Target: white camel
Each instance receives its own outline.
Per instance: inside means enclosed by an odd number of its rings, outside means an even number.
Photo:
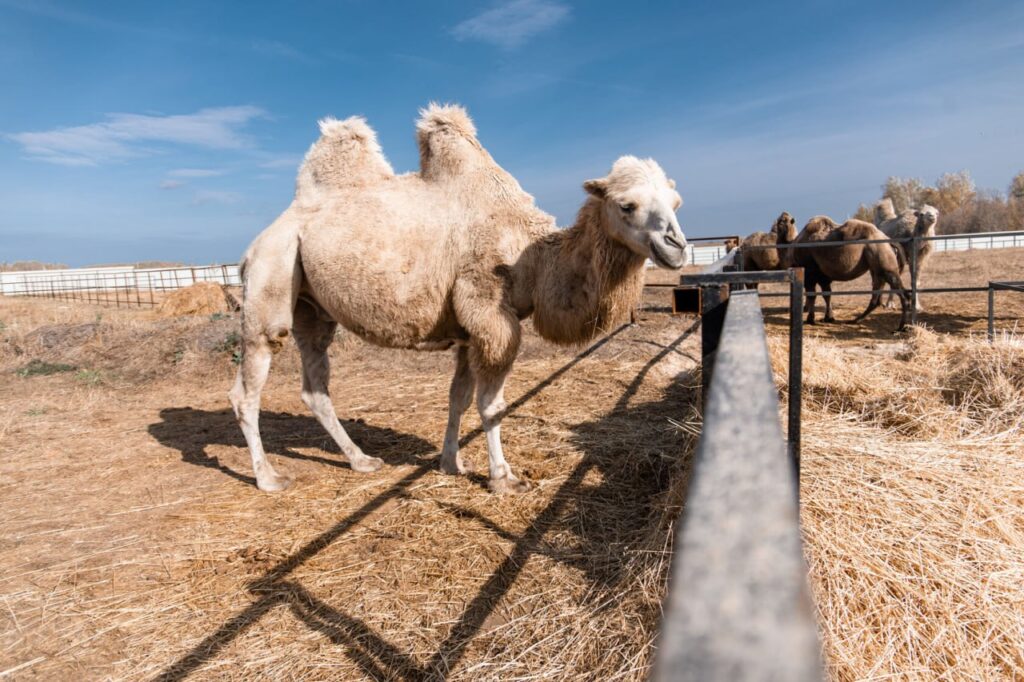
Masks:
[[[588,195],[573,226],[561,231],[477,141],[475,128],[463,108],[430,106],[416,125],[421,158],[421,172],[395,176],[382,154],[373,131],[361,118],[321,122],[322,137],[312,146],[299,173],[295,201],[251,245],[243,258],[243,359],[230,398],[249,447],[259,489],[272,492],[286,488],[292,479],[275,471],[264,453],[258,426],[260,395],[275,351],[291,332],[300,350],[303,367],[302,398],[337,443],[355,471],[376,471],[383,462],[362,452],[340,425],[328,394],[328,349],[338,324],[366,340],[385,347],[434,350],[455,347],[456,364],[440,466],[445,473],[464,473],[468,468],[458,450],[460,421],[475,392],[487,441],[490,487],[495,492],[521,492],[529,486],[514,475],[504,456],[500,439],[504,382],[518,352],[522,320],[532,314],[537,333],[556,344],[578,344],[607,331],[629,315],[641,291],[645,258],[672,270],[685,264],[686,242],[674,213],[683,201],[656,161],[625,156],[617,160],[608,176],[583,183]]]

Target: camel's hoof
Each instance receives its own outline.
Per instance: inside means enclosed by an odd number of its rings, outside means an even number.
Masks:
[[[350,459],[350,463],[352,470],[362,473],[370,473],[378,471],[383,467],[384,462],[378,457],[364,456],[354,459]]]
[[[489,484],[489,488],[493,493],[500,494],[517,494],[527,492],[531,487],[528,481],[515,478],[510,476],[508,476],[498,479],[490,479]]]
[[[278,492],[283,491],[290,487],[295,480],[290,476],[278,474],[275,474],[257,478],[257,485],[258,489],[264,492]]]
[[[837,322],[836,318],[832,317],[827,317],[823,318],[823,323],[837,323]]]
[[[457,457],[451,458],[446,458],[442,456],[440,464],[440,471],[445,474],[452,475],[464,475],[474,472],[474,466],[469,462]]]

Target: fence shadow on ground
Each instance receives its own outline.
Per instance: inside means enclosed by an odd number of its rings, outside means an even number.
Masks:
[[[390,500],[405,494],[411,485],[436,467],[434,460],[423,463],[393,485],[271,569],[249,587],[257,599],[171,665],[155,679],[163,681],[181,680],[210,660],[268,612],[285,604],[306,626],[325,635],[331,642],[344,647],[351,660],[372,679],[445,680],[463,657],[468,646],[520,574],[531,555],[542,553],[558,558],[558,550],[545,545],[544,536],[561,523],[570,504],[586,505],[587,523],[574,530],[582,545],[591,549],[601,545],[606,523],[622,523],[623,514],[608,517],[609,498],[623,502],[622,487],[648,491],[648,498],[631,500],[632,510],[646,509],[650,498],[668,486],[670,469],[680,458],[647,457],[639,463],[623,459],[621,449],[607,444],[610,432],[638,433],[635,419],[649,425],[664,420],[664,426],[645,429],[644,435],[654,434],[655,444],[643,446],[647,453],[674,449],[682,457],[682,435],[667,422],[666,414],[682,417],[688,405],[695,404],[694,379],[678,382],[657,402],[630,405],[645,378],[655,365],[678,348],[698,327],[696,321],[671,343],[651,358],[626,388],[616,405],[608,414],[576,426],[574,438],[585,454],[524,533],[512,533],[476,514],[479,520],[501,536],[514,540],[514,546],[469,603],[440,646],[425,664],[394,646],[363,622],[314,597],[287,576]],[[508,406],[510,414],[628,327],[623,326],[594,344]],[[589,577],[602,582],[615,582],[619,577],[620,564],[610,561],[606,546],[602,557],[591,565],[583,561]],[[181,452],[195,459],[204,450],[201,443],[185,442]],[[596,468],[604,474],[597,486],[583,487],[587,473]],[[650,514],[636,513],[629,522],[640,533]],[[478,428],[461,439],[462,446],[482,435]],[[474,515],[471,511],[450,507],[452,513]],[[220,413],[207,413],[207,419],[225,419]],[[179,442],[165,432],[161,442]],[[604,512],[598,514],[597,505],[601,504]]]

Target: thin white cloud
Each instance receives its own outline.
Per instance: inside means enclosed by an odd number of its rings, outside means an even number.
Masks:
[[[488,43],[507,49],[517,47],[536,35],[552,28],[566,20],[570,13],[569,6],[556,0],[510,0],[501,3],[475,16],[461,22],[452,29],[452,34],[459,40],[475,40]]]
[[[261,54],[273,57],[277,57],[308,64],[315,63],[314,59],[291,45],[275,40],[254,40],[251,46],[254,51]]]
[[[233,204],[237,203],[241,200],[242,196],[236,192],[215,190],[198,190],[193,197],[193,204],[197,205],[218,204]]]
[[[302,156],[298,155],[284,155],[278,157],[269,159],[259,164],[259,167],[267,169],[297,169],[302,160]]]
[[[14,133],[6,137],[22,145],[24,152],[31,158],[51,163],[74,166],[90,166],[112,161],[117,161],[145,154],[149,151],[143,145],[147,143],[177,144],[216,149],[238,149],[251,146],[250,139],[239,130],[255,118],[266,115],[262,109],[249,105],[203,109],[192,114],[160,116],[116,113],[108,115],[106,121],[86,125],[53,129],[48,131]]]
[[[171,177],[188,178],[195,178],[214,177],[223,175],[225,171],[221,169],[207,169],[184,168],[171,170],[167,175]]]
[[[177,189],[183,186],[185,183],[179,180],[168,179],[163,181],[159,184],[159,188],[163,190],[170,190]]]

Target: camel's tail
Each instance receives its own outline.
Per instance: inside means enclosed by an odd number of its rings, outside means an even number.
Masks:
[[[899,272],[902,274],[907,265],[907,261],[903,246],[898,243],[891,243],[890,245],[896,255],[898,264]]]
[[[476,138],[477,131],[466,110],[459,105],[431,103],[425,109],[420,109],[420,117],[417,123],[417,140],[420,152],[421,173],[424,178],[433,179],[453,176],[482,161],[493,164],[492,159]]]
[[[355,116],[342,120],[327,117],[319,121],[321,136],[309,149],[300,168],[297,182],[296,195],[298,200],[314,200],[325,190],[348,188],[371,184],[394,176],[394,172],[385,157],[373,130],[362,117]]]

